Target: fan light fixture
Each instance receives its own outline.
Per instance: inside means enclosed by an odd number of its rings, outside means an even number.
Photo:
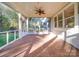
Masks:
[[[35,9],[36,13],[34,13],[40,15],[45,14],[45,11],[42,9],[43,8],[39,6],[39,1],[37,4],[37,8],[36,6]]]

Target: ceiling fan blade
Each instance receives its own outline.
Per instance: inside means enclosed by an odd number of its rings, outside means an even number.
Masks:
[[[38,10],[34,10],[37,12],[38,12]]]
[[[38,14],[41,15],[41,13]]]
[[[42,14],[47,14],[43,12]]]
[[[39,13],[34,13],[37,14]]]

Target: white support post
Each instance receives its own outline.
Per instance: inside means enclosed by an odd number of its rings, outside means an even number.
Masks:
[[[18,17],[19,25],[19,39],[21,37],[22,29],[22,25],[21,18],[21,14],[19,12],[18,15],[19,19]]]
[[[16,40],[16,31],[14,31],[14,40]]]
[[[78,2],[75,2],[74,5],[74,15],[75,27],[75,31],[74,31],[77,35],[79,32],[79,20],[78,9]]]
[[[79,27],[79,23],[78,12],[78,3],[76,1],[74,4],[74,10],[75,22],[75,28],[78,29]]]
[[[9,41],[9,32],[6,32],[6,42],[8,45]]]
[[[62,20],[63,22],[63,30],[65,27],[65,21],[64,14],[64,10],[62,14],[63,18]]]
[[[64,36],[64,40],[66,41],[67,31],[66,33],[65,21],[64,15],[64,11],[62,12],[63,20],[63,28],[64,34],[63,32]]]
[[[26,20],[26,30],[28,33],[28,17]]]
[[[55,24],[54,19],[53,17],[51,20],[51,30],[52,32],[55,27]]]

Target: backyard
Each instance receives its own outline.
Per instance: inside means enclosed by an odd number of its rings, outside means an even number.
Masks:
[[[18,32],[16,32],[16,35],[15,35],[13,30],[18,30],[18,15],[17,14],[16,11],[13,10],[7,7],[7,6],[4,6],[4,5],[0,3],[0,47],[4,46],[5,44],[7,44],[7,40],[8,40],[8,43],[16,39],[15,39],[18,38]],[[12,31],[12,32],[9,32],[9,31]],[[7,34],[8,31],[8,34]],[[15,38],[15,37],[17,37]],[[8,35],[8,36],[7,36]]]
[[[6,39],[6,33],[0,33],[0,47],[1,47],[6,44],[7,40]],[[14,39],[14,34],[15,33],[11,32],[9,34],[9,42],[13,41]],[[18,32],[16,32],[16,38],[18,38]]]

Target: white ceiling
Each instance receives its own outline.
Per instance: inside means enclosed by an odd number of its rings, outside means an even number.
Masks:
[[[35,2],[4,2],[4,4],[5,4],[19,12],[23,14],[24,16],[29,17],[51,17],[52,16],[66,5],[69,3],[67,2],[39,2],[39,4]],[[44,9],[46,14],[42,14],[42,15],[35,14],[36,12],[35,11],[35,7],[40,7],[38,6],[42,6],[42,9]]]

